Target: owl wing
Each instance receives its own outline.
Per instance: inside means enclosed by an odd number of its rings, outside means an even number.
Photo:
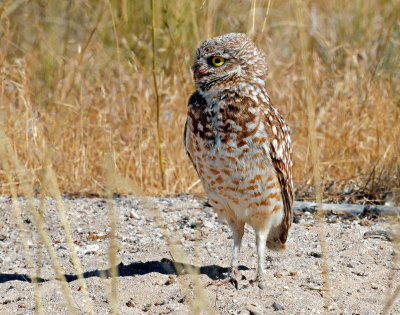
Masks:
[[[187,135],[188,121],[186,120],[184,128],[183,138],[183,142],[187,155],[188,153],[189,158],[193,164],[193,160],[191,156],[189,150],[188,152],[187,141]]]
[[[286,242],[288,234],[293,218],[293,206],[294,196],[293,191],[292,168],[290,131],[282,117],[273,106],[270,106],[265,112],[265,126],[270,139],[269,146],[269,151],[272,163],[276,172],[280,186],[284,210],[284,216],[281,224],[281,228],[279,238],[283,245]]]
[[[205,121],[201,121],[202,115],[203,110],[206,105],[206,101],[202,95],[196,90],[191,96],[188,103],[188,111],[187,118],[184,129],[183,138],[184,146],[187,153],[196,171],[200,177],[198,170],[192,156],[194,148],[193,147],[193,143],[188,137],[192,134],[198,135],[198,136],[202,137],[203,132],[199,130],[198,126],[200,122],[205,126]]]

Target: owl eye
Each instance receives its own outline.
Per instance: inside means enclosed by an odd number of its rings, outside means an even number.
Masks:
[[[225,59],[223,57],[215,56],[213,58],[212,56],[211,62],[213,66],[218,67],[222,66],[225,63]]]

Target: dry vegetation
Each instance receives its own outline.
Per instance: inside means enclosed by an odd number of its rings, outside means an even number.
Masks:
[[[297,23],[295,2],[265,1],[168,1],[156,1],[155,13],[156,31],[156,74],[161,101],[160,120],[166,187],[162,187],[157,148],[156,101],[152,73],[151,9],[149,1],[30,1],[16,0],[2,2],[0,32],[0,84],[1,127],[26,170],[33,187],[41,188],[41,169],[50,162],[56,172],[61,192],[83,194],[104,194],[105,180],[104,169],[106,153],[110,153],[115,166],[123,176],[132,180],[147,194],[172,194],[187,191],[203,193],[182,145],[182,132],[185,119],[187,98],[194,89],[190,68],[193,52],[206,37],[228,32],[248,32],[268,54],[270,72],[268,86],[273,102],[285,115],[293,131],[295,175],[298,196],[309,196],[309,186],[312,182],[312,163],[308,134],[305,73],[310,75],[312,101],[315,105],[318,148],[323,185],[329,187],[324,196],[334,199],[343,192],[343,188],[353,185],[347,192],[362,198],[379,201],[400,188],[400,92],[400,60],[399,1],[313,1],[304,6],[304,26]],[[302,60],[299,29],[306,34],[306,64]],[[1,193],[9,193],[10,186],[2,172],[1,176]],[[118,192],[124,192],[124,187],[117,187]]]
[[[43,223],[44,202],[38,208],[32,204],[33,192],[54,197],[77,273],[82,274],[79,261],[74,254],[73,242],[61,197],[61,193],[106,196],[111,200],[113,192],[128,193],[139,192],[149,195],[164,195],[185,192],[204,193],[182,145],[182,133],[186,115],[186,102],[194,88],[190,68],[194,49],[207,37],[229,32],[246,32],[267,52],[270,70],[268,85],[272,100],[284,115],[292,129],[294,144],[295,181],[298,198],[315,198],[323,187],[323,198],[338,201],[345,195],[357,202],[382,202],[399,199],[400,175],[400,6],[399,0],[313,1],[221,1],[156,0],[153,12],[150,1],[104,0],[51,1],[47,0],[4,0],[0,5],[0,194],[11,194],[30,273],[34,281],[33,260],[30,254],[17,196],[24,195],[34,216],[41,243],[45,245],[60,280],[63,274]],[[110,237],[110,264],[113,268],[110,304],[115,314],[118,308],[116,265],[117,247],[117,226],[112,201],[109,205]],[[73,314],[73,303],[65,283],[61,281],[64,296]],[[193,277],[200,305],[205,298],[197,278]],[[165,231],[172,254],[179,258],[180,251]],[[41,313],[38,284],[34,283],[37,312]],[[160,152],[164,166],[164,181],[159,166]],[[163,227],[162,217],[155,213],[156,221]],[[159,95],[159,112],[157,108],[156,90]],[[321,235],[325,234],[321,224]]]

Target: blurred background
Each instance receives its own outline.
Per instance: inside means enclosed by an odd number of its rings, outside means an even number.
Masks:
[[[0,144],[3,148],[0,163],[0,194],[10,194],[10,188],[28,184],[33,191],[44,193],[44,168],[54,169],[61,193],[80,195],[104,195],[106,183],[105,160],[108,155],[114,169],[127,181],[147,195],[172,195],[187,192],[202,195],[204,191],[181,143],[188,99],[195,88],[190,68],[195,50],[206,38],[230,32],[246,32],[267,54],[269,69],[268,89],[273,103],[285,117],[292,130],[295,186],[297,199],[314,200],[313,161],[310,148],[308,102],[315,107],[315,126],[321,183],[324,201],[397,204],[399,200],[400,170],[400,2],[396,0],[312,1],[158,0],[152,12],[151,1],[107,0],[101,1],[1,0],[0,6]],[[163,184],[159,163],[156,90],[153,79],[153,64],[160,98],[160,113],[161,149],[165,179]],[[130,193],[123,180],[113,185],[114,193]],[[156,54],[153,56],[152,29],[155,33]],[[299,19],[299,9],[304,13]]]

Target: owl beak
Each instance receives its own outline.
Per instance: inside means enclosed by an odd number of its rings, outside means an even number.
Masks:
[[[202,69],[199,67],[194,67],[193,72],[194,72],[193,75],[195,80],[201,79],[203,77],[208,75],[210,73],[207,71],[208,70]]]

